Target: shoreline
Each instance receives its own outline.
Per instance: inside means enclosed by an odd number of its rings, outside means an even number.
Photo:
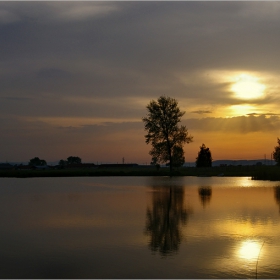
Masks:
[[[169,169],[167,168],[145,168],[137,167],[123,168],[120,167],[116,168],[94,168],[72,169],[59,169],[37,170],[0,170],[0,177],[5,178],[22,178],[45,177],[86,177],[131,176],[170,176]],[[263,180],[280,181],[280,166],[272,166],[264,165],[262,166],[237,166],[215,167],[195,168],[197,167],[185,167],[175,168],[172,174],[173,177],[180,176],[212,177],[214,176],[223,177],[250,177],[254,180]]]

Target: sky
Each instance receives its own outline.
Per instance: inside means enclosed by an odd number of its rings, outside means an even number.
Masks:
[[[154,1],[99,1],[75,2],[40,1],[0,2],[0,7],[0,101],[0,126],[1,130],[0,145],[0,162],[28,161],[36,156],[49,162],[65,159],[70,156],[79,156],[83,162],[104,163],[121,163],[123,157],[126,163],[150,164],[151,158],[148,151],[152,148],[145,143],[143,118],[147,113],[147,104],[163,95],[175,98],[181,110],[185,111],[181,124],[186,126],[194,141],[184,146],[186,162],[194,162],[202,142],[211,150],[213,159],[251,159],[270,158],[280,136],[279,82],[280,66],[279,48],[280,44],[280,2],[236,2]]]

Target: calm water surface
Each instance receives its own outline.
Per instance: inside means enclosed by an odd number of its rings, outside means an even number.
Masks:
[[[28,179],[0,178],[0,267],[0,278],[257,278],[280,278],[280,182],[253,181],[248,178],[210,178],[188,177],[177,178],[159,177],[80,177],[76,178],[32,178]]]

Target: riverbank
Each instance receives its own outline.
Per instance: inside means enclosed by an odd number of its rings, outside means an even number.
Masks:
[[[33,177],[63,177],[108,176],[169,176],[169,168],[162,168],[132,167],[128,168],[114,167],[112,168],[87,168],[47,170],[0,170],[0,177],[28,178]],[[173,172],[173,176],[196,176],[207,177],[214,176],[237,177],[251,177],[255,180],[280,180],[280,166],[264,166],[232,166],[203,168],[187,167],[175,168]]]

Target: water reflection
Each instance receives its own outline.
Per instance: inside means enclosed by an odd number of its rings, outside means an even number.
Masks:
[[[204,209],[208,203],[209,204],[211,199],[212,193],[212,188],[210,187],[199,187],[198,191],[202,205]]]
[[[275,186],[274,189],[274,197],[276,201],[277,205],[278,203],[279,209],[279,214],[280,212],[280,186]]]
[[[242,242],[238,252],[238,256],[241,258],[248,260],[250,260],[257,259],[260,253],[262,243],[261,245],[260,242],[253,240],[246,240]]]
[[[149,247],[153,252],[159,251],[160,255],[170,255],[174,253],[178,250],[183,237],[182,228],[187,222],[188,216],[191,212],[191,209],[186,207],[184,200],[184,188],[176,186],[162,187],[154,186],[152,194],[152,206],[147,208],[146,215],[146,222],[145,233],[150,236]]]
[[[280,272],[280,216],[278,212],[280,184],[266,181],[260,182],[242,178],[208,177],[153,178],[149,177],[71,177],[67,178],[42,178],[22,179],[0,178],[0,250],[1,265],[0,279],[47,279],[51,278],[60,279],[111,279],[115,278],[128,279],[206,279],[229,279],[260,278],[264,279],[279,278]],[[203,203],[207,207],[207,211],[202,207]],[[147,205],[147,189],[149,201]]]

